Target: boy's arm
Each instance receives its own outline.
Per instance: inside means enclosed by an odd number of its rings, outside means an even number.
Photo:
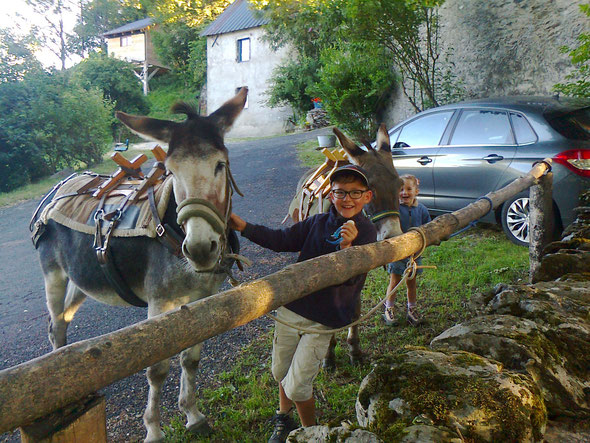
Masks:
[[[273,229],[260,225],[256,225],[248,223],[235,214],[232,213],[230,217],[230,228],[240,231],[241,235],[259,245],[277,252],[296,252],[300,251],[306,236],[307,223],[303,222],[298,223],[286,229]]]

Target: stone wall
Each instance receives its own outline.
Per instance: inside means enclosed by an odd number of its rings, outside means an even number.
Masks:
[[[447,54],[457,78],[464,82],[469,97],[475,98],[515,94],[536,95],[552,94],[553,85],[564,80],[566,74],[573,70],[568,55],[560,53],[559,48],[564,45],[574,46],[578,35],[589,28],[588,18],[580,11],[579,5],[588,3],[584,0],[447,0],[440,10],[442,60]],[[400,90],[394,96],[386,119],[389,127],[416,113]]]

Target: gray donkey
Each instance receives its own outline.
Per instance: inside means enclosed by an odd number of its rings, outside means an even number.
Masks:
[[[116,117],[135,132],[147,138],[156,139],[169,145],[165,165],[166,171],[172,176],[173,196],[160,225],[175,225],[180,235],[181,251],[176,254],[156,239],[148,237],[111,237],[110,242],[110,253],[115,265],[128,286],[147,307],[149,318],[215,293],[227,276],[227,270],[233,263],[228,244],[235,235],[228,227],[227,222],[231,209],[232,180],[229,168],[228,151],[224,144],[223,136],[243,109],[247,95],[247,88],[242,88],[238,94],[207,117],[200,117],[192,107],[183,103],[176,104],[173,111],[188,115],[184,122],[167,121],[117,112]],[[50,315],[49,338],[55,349],[66,345],[66,330],[75,313],[87,296],[108,304],[129,306],[110,285],[101,269],[94,249],[92,235],[76,231],[49,219],[37,244],[45,284],[47,303]],[[202,344],[198,344],[181,352],[180,359],[182,373],[180,383],[179,406],[187,418],[186,429],[197,433],[209,433],[210,429],[205,416],[197,409],[195,380]],[[169,371],[169,361],[165,360],[148,368],[149,398],[143,419],[147,432],[145,442],[163,441],[164,435],[160,426],[160,413],[159,406],[162,386]]]
[[[378,130],[375,147],[367,146],[365,151],[358,146],[337,128],[333,130],[346,153],[350,162],[361,167],[367,172],[369,183],[374,196],[371,202],[364,208],[377,228],[377,241],[403,234],[399,219],[399,192],[403,183],[394,167],[391,152],[390,139],[385,125],[381,124]],[[362,357],[358,332],[358,326],[354,326],[349,329],[347,340],[351,364],[358,363]],[[290,207],[290,216],[295,221],[299,221],[298,209],[300,206],[301,188],[316,169],[311,169],[300,179],[297,189],[297,193]],[[335,358],[334,349],[337,342],[333,336],[323,366],[328,369],[332,369],[335,365]],[[310,216],[320,211],[319,204],[314,204],[310,210]],[[360,299],[357,308],[357,319],[360,315]]]

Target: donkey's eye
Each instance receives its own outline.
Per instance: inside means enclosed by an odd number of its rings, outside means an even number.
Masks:
[[[221,161],[216,164],[215,173],[216,175],[224,170],[226,166],[226,163]]]

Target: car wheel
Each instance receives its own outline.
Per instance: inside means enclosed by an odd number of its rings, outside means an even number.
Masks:
[[[524,246],[528,247],[529,241],[529,198],[527,197],[517,196],[504,203],[501,214],[501,222],[504,231],[509,240],[518,245]]]

